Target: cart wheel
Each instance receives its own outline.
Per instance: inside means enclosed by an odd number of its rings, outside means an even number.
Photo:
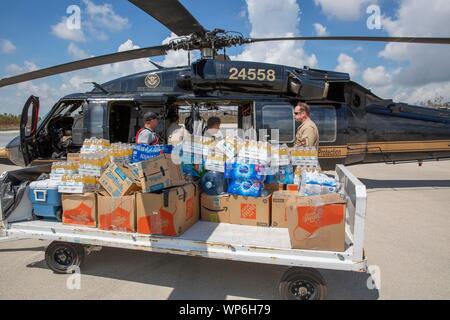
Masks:
[[[282,277],[279,287],[281,297],[286,300],[324,300],[327,294],[327,287],[321,274],[316,269],[302,268],[298,268],[294,267],[287,270]]]
[[[56,273],[63,274],[72,272],[75,270],[70,270],[71,268],[76,267],[80,267],[84,259],[85,254],[84,249],[82,245],[71,243],[54,241],[47,248],[45,254],[45,260],[49,268]]]

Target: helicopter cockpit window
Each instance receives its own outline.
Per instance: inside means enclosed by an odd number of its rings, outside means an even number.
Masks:
[[[337,120],[336,111],[335,107],[331,106],[317,105],[311,105],[311,118],[316,124],[318,126],[320,142],[331,143],[336,141],[337,129]]]
[[[289,105],[266,105],[262,107],[262,128],[268,130],[268,135],[271,131],[269,130],[279,130],[279,143],[293,143],[295,138],[295,123],[293,115],[293,110],[292,105],[288,104]],[[272,140],[274,137],[272,133]]]

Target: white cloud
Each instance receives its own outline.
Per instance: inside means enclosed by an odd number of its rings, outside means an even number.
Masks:
[[[83,0],[86,6],[86,11],[88,16],[91,21],[94,21],[97,26],[103,27],[109,30],[114,31],[119,31],[124,29],[129,26],[129,22],[127,18],[122,17],[115,13],[113,8],[111,4],[96,5],[93,1],[89,0]]]
[[[85,51],[80,48],[75,44],[71,42],[68,47],[68,52],[72,58],[79,60],[89,58],[89,56]]]
[[[450,81],[446,82],[438,83],[439,84],[433,83],[429,84],[415,88],[406,88],[397,90],[394,94],[394,100],[401,101],[413,104],[419,104],[425,102],[429,100],[433,101],[436,97],[443,97],[445,102],[450,102]]]
[[[55,25],[51,26],[52,32],[54,35],[62,39],[67,40],[78,42],[82,42],[86,40],[85,37],[84,33],[82,29],[76,29],[68,28],[67,22],[67,18],[63,17],[60,22]]]
[[[13,53],[16,49],[16,47],[10,40],[6,39],[0,39],[0,52],[4,54],[9,54]]]
[[[341,53],[338,57],[338,64],[336,68],[335,67],[335,71],[342,72],[350,74],[350,77],[353,78],[358,74],[358,65],[354,59],[354,58],[350,56],[343,53]]]
[[[176,51],[169,51],[162,62],[158,63],[161,65],[165,67],[170,67],[183,66],[188,65],[188,52],[184,50],[178,50]],[[167,44],[173,39],[179,37],[173,33],[171,33],[171,35],[167,37],[167,38],[163,40],[162,44]],[[195,52],[191,52],[191,61],[194,61],[195,56]]]
[[[86,13],[86,20],[84,23],[90,35],[96,39],[102,41],[108,40],[108,32],[117,32],[129,27],[129,23],[128,19],[117,14],[115,12],[111,4],[106,4],[96,5],[93,1],[89,0],[82,0],[86,7],[85,11]]]
[[[88,38],[97,39],[95,40],[105,41],[109,38],[108,33],[117,32],[129,27],[129,23],[128,19],[117,14],[115,12],[111,4],[104,4],[98,5],[90,0],[83,0],[85,7],[81,19],[81,29],[74,29],[68,28],[66,21],[67,21],[67,16],[62,17],[60,22],[57,24],[52,26],[52,33],[59,38],[76,42],[83,42]]]
[[[314,28],[317,35],[318,36],[328,36],[329,34],[326,27],[319,23],[314,23]]]
[[[392,75],[388,72],[384,66],[378,66],[374,68],[367,68],[363,73],[363,79],[366,84],[371,87],[383,87],[388,86],[391,84],[392,80]]]
[[[380,56],[387,59],[399,62],[405,62],[409,64],[395,79],[400,84],[414,86],[427,84],[431,82],[440,82],[450,80],[450,64],[447,59],[450,55],[450,47],[446,45],[401,44],[400,44],[391,43],[386,45],[385,49],[380,52]],[[450,34],[448,27],[448,18],[450,15],[450,6],[446,0],[415,1],[409,0],[403,0],[401,3],[395,18],[385,17],[382,21],[384,29],[388,32],[390,36],[417,36],[448,37]]]
[[[28,72],[34,71],[38,69],[38,68],[35,63],[34,63],[30,61],[25,61],[23,65],[21,66],[14,64],[7,65],[5,68],[5,70],[9,76],[15,75]]]
[[[298,4],[295,0],[285,0],[281,6],[277,1],[267,0],[246,0],[249,20],[251,25],[251,37],[260,37],[293,36],[299,34],[298,26],[300,18],[300,8]],[[303,42],[287,41],[272,42],[252,44],[246,47],[242,53],[232,58],[233,60],[254,61],[283,64],[300,67],[307,65],[314,67],[317,65],[317,57],[313,54],[308,56],[303,47]],[[267,17],[270,17],[272,23],[268,23]]]
[[[450,47],[445,45],[404,44],[390,43],[378,54],[384,59],[399,63],[403,67],[398,69],[390,69],[380,66],[366,71],[364,80],[370,85],[375,86],[374,91],[381,90],[389,97],[402,101],[413,103],[426,100],[432,100],[437,96],[443,96],[445,101],[450,101],[449,85],[450,81],[450,64],[448,60],[450,53]],[[413,0],[401,0],[397,11],[394,17],[383,17],[382,22],[383,27],[390,36],[403,36],[448,37],[450,33],[448,27],[448,18],[450,14],[450,7],[447,0],[431,0],[427,1]],[[386,83],[382,79],[391,81],[392,86],[377,87]]]
[[[333,0],[314,0],[316,6],[320,6],[323,13],[327,16],[331,18],[335,18],[342,21],[350,21],[359,19],[365,12],[366,7],[370,4],[373,4],[377,2],[376,0],[340,0],[339,1]]]
[[[17,114],[21,113],[24,104],[27,98],[31,95],[39,96],[41,103],[41,110],[40,115],[43,116],[64,93],[61,92],[56,88],[44,80],[40,80],[36,81],[30,81],[18,84],[17,86],[1,88],[0,93],[0,101],[3,101],[0,105],[0,113],[6,112],[9,113]],[[5,67],[5,70],[8,76],[34,71],[38,69],[38,67],[33,61],[24,61],[23,65],[12,64]]]
[[[154,69],[154,67],[147,58],[133,60],[105,65],[78,71],[60,75],[63,79],[63,83],[60,87],[60,90],[67,93],[72,92],[82,92],[92,90],[92,85],[88,82],[94,82],[103,83],[120,77]],[[118,47],[117,52],[121,52],[141,48],[130,39],[127,40]],[[88,53],[81,50],[83,54],[90,56]],[[77,49],[76,45],[73,49],[77,53]]]

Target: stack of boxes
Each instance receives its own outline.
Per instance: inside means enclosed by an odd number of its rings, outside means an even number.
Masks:
[[[180,146],[155,146],[116,144],[110,145],[107,140],[93,139],[87,140],[80,153],[68,155],[68,161],[64,163],[55,163],[52,169],[51,180],[57,183],[59,191],[62,195],[62,220],[65,224],[86,226],[108,231],[129,232],[155,235],[178,236],[192,226],[200,218],[205,221],[265,227],[288,228],[293,248],[344,251],[345,202],[337,193],[337,185],[329,178],[320,173],[317,150],[310,148],[289,148],[285,145],[276,147],[266,143],[240,139],[236,137],[219,139],[208,137],[194,137],[192,141],[186,141]],[[207,170],[221,173],[227,182],[227,193],[211,195],[201,192],[198,180]]]
[[[317,148],[289,148],[285,145],[276,145],[228,137],[217,142],[208,141],[202,145],[198,137],[195,141],[195,147],[184,145],[183,151],[189,150],[204,162],[206,171],[223,172],[228,186],[227,193],[214,195],[202,193],[200,207],[202,220],[220,223],[227,223],[267,227],[288,228],[292,247],[302,249],[329,250],[344,251],[345,202],[337,193],[337,186],[330,187],[330,182],[335,180],[320,173]],[[311,190],[317,190],[321,190],[316,194],[310,194]]]

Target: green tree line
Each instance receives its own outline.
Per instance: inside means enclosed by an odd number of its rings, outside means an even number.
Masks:
[[[18,115],[3,113],[4,114],[0,114],[0,128],[3,129],[15,129],[20,127],[20,115]]]

